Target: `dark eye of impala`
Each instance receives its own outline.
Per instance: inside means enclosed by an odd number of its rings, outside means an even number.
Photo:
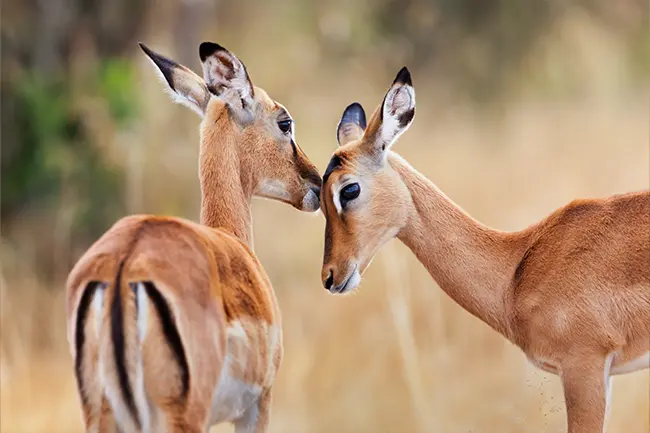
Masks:
[[[278,126],[280,130],[284,133],[288,133],[291,130],[292,120],[283,120],[278,122]]]
[[[340,198],[341,204],[343,207],[346,203],[355,199],[360,195],[360,187],[358,183],[351,183],[342,188],[340,192]]]

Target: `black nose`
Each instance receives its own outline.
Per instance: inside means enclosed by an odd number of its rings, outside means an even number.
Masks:
[[[310,188],[312,192],[316,195],[316,197],[320,199],[321,186],[311,186]]]
[[[329,291],[332,286],[334,281],[333,278],[333,273],[331,270],[327,279],[324,284],[324,287]]]

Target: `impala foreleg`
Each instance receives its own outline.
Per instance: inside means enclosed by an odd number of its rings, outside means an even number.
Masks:
[[[600,356],[579,359],[569,365],[561,367],[561,377],[563,385],[567,411],[568,433],[600,433],[604,432],[609,402],[609,396],[611,391],[610,380],[610,371],[612,355],[607,356]]]

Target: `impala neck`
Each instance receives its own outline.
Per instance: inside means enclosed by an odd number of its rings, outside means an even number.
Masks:
[[[400,174],[412,197],[412,207],[407,225],[398,233],[398,238],[411,249],[440,287],[459,305],[501,333],[507,333],[505,303],[505,296],[525,247],[525,241],[522,235],[517,233],[510,234],[486,228],[468,215],[448,198],[430,181],[414,169],[399,156],[392,154],[389,160],[392,167]]]
[[[245,170],[241,163],[238,143],[245,138],[241,131],[231,121],[224,106],[214,117],[206,118],[202,124],[199,170],[201,189],[201,205],[200,220],[201,224],[214,228],[218,228],[231,233],[251,247],[252,247],[252,225],[251,202],[253,190],[250,171]]]

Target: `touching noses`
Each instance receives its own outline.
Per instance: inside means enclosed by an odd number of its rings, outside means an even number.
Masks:
[[[302,173],[302,177],[304,181],[308,184],[310,192],[314,195],[316,200],[320,203],[320,196],[322,183],[322,179],[318,173],[318,172],[314,166]]]

